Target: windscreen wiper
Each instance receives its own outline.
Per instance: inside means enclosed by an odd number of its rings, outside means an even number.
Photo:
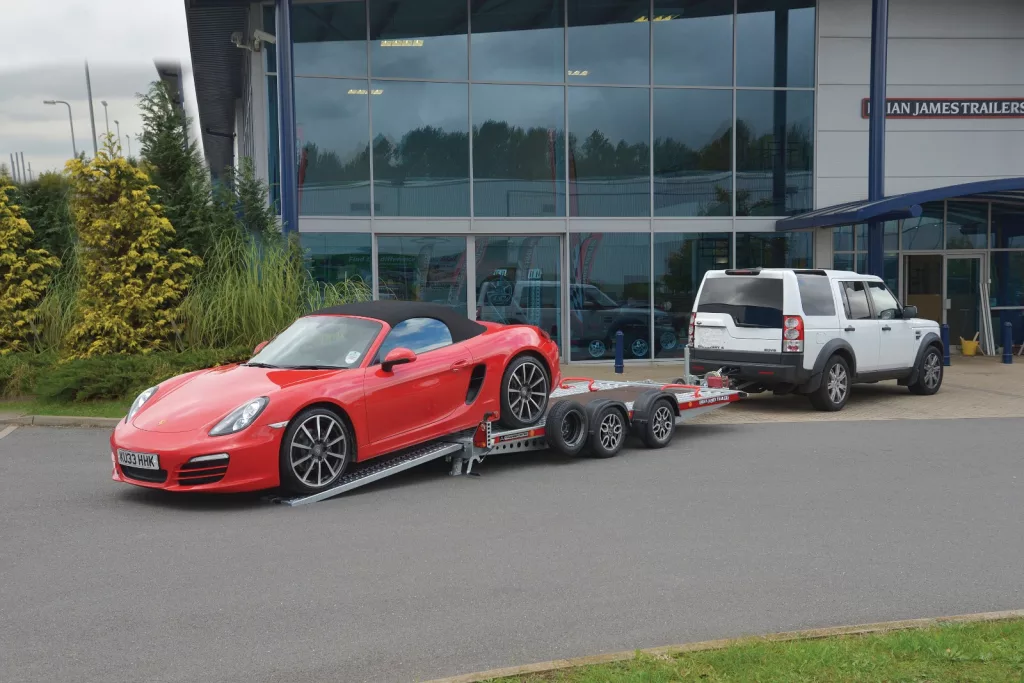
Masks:
[[[273,369],[279,367],[271,364],[256,362],[257,363],[248,362],[246,363],[242,363],[242,365],[250,367],[263,368],[268,368]]]
[[[330,365],[299,365],[295,366],[285,366],[281,369],[298,370],[331,370],[348,369],[344,366]]]

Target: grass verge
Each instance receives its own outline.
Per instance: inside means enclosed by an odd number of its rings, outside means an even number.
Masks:
[[[1024,619],[960,624],[946,624],[929,629],[898,631],[881,634],[776,642],[754,639],[725,649],[657,656],[641,654],[629,661],[507,678],[495,679],[495,683],[700,683],[764,682],[770,681],[875,683],[905,681],[938,683],[971,682],[999,683],[1024,680]]]
[[[11,413],[31,415],[120,418],[126,415],[131,402],[117,401],[104,401],[70,402],[66,403],[35,400],[27,401],[0,401],[0,413]]]

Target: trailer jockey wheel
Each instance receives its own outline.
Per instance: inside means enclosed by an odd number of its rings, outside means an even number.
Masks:
[[[563,399],[554,403],[546,418],[545,431],[548,445],[557,452],[569,456],[575,456],[579,454],[586,444],[589,433],[589,417],[585,409],[577,402]]]
[[[628,421],[621,405],[609,400],[599,400],[591,401],[587,406],[590,419],[590,433],[587,446],[588,454],[595,458],[609,458],[615,456],[622,449],[629,431]]]

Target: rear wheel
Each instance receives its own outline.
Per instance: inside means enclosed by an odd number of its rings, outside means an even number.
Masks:
[[[909,390],[916,395],[934,395],[941,387],[943,376],[943,363],[939,350],[933,346],[926,351],[917,370],[917,380],[908,386]]]
[[[280,458],[281,485],[293,493],[315,493],[331,487],[340,479],[351,461],[355,446],[351,432],[339,415],[330,409],[314,407],[303,411],[293,419],[282,439]]]
[[[663,398],[654,403],[651,409],[642,438],[645,445],[649,448],[661,448],[667,445],[673,438],[676,425],[675,413],[669,400]]]
[[[519,356],[511,362],[503,375],[501,385],[501,407],[500,422],[507,427],[514,429],[524,428],[537,424],[547,411],[550,389],[547,372],[539,360],[532,356]]]
[[[840,356],[832,356],[826,363],[823,373],[821,383],[817,390],[808,395],[814,408],[821,411],[833,412],[841,410],[848,400],[851,383],[849,367],[844,359]]]
[[[589,421],[587,413],[579,403],[563,399],[554,403],[548,414],[545,424],[546,439],[550,447],[557,452],[569,456],[575,456],[579,454],[586,444],[589,428]]]
[[[628,424],[625,416],[618,406],[609,402],[592,410],[591,419],[591,431],[588,443],[588,454],[595,458],[609,458],[617,455],[625,443],[628,431]]]

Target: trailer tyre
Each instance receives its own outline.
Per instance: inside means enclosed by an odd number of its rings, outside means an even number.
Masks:
[[[672,441],[676,426],[676,413],[670,400],[666,398],[660,398],[650,408],[641,437],[645,445],[649,448],[662,448]]]
[[[587,447],[587,452],[591,457],[604,459],[614,457],[622,448],[625,443],[629,429],[628,420],[621,406],[614,402],[607,400],[596,400],[587,405],[590,419],[590,432]]]
[[[576,401],[562,400],[554,403],[548,414],[545,426],[546,437],[549,446],[558,453],[569,456],[577,456],[586,445],[589,434],[589,417],[586,410]]]

